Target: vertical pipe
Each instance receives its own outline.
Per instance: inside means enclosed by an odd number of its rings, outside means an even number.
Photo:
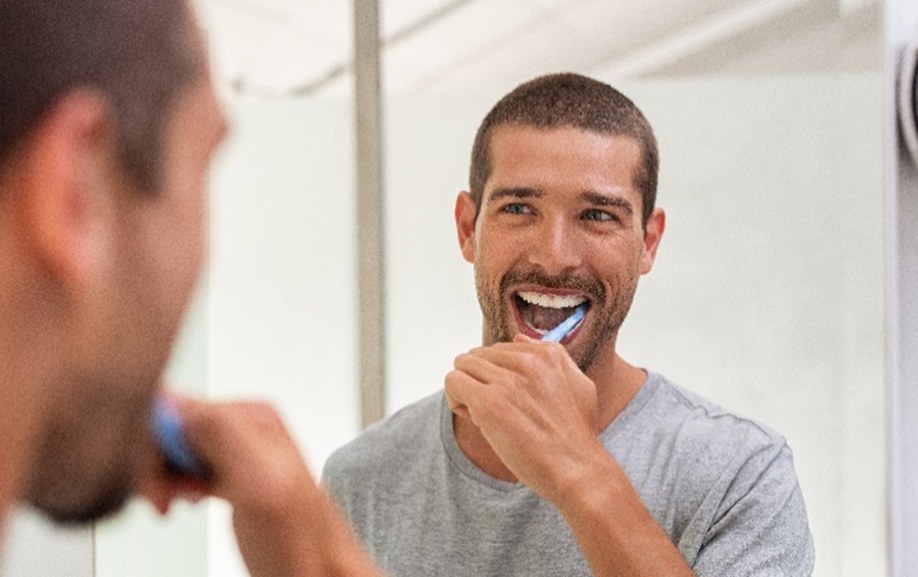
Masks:
[[[918,38],[918,4],[913,0],[885,0],[884,52],[885,68],[884,173],[886,197],[886,318],[888,414],[889,431],[888,446],[888,488],[889,572],[892,577],[918,576],[918,436],[918,169],[906,153],[898,130],[896,88],[901,54],[909,39]]]
[[[359,345],[361,401],[361,422],[364,427],[384,417],[385,356],[384,265],[384,244],[382,187],[382,138],[380,92],[380,63],[379,0],[354,0],[354,51],[357,163],[357,249],[359,310]]]

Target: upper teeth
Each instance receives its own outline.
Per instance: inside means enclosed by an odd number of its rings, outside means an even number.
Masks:
[[[586,301],[585,297],[577,295],[557,295],[526,291],[522,291],[517,293],[519,297],[528,303],[548,308],[570,308],[575,307]]]

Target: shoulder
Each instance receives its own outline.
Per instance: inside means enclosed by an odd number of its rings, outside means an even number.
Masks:
[[[628,422],[617,431],[625,438],[614,440],[647,505],[662,526],[669,528],[680,550],[698,575],[753,574],[749,568],[766,559],[776,574],[801,575],[810,573],[813,563],[813,546],[805,508],[790,449],[783,436],[757,421],[740,416],[651,372]]]
[[[622,457],[623,465],[652,491],[668,492],[677,487],[701,500],[710,495],[710,491],[720,491],[725,498],[728,492],[740,497],[762,482],[766,476],[789,491],[797,490],[798,484],[792,453],[784,437],[764,424],[738,415],[697,394],[687,390],[654,373],[650,373],[644,388],[635,399],[637,406],[625,408],[629,413],[617,429],[610,428],[607,432],[608,445],[613,453]]]
[[[781,434],[766,425],[728,410],[698,394],[684,388],[655,373],[649,373],[648,384],[654,388],[645,408],[645,418],[650,418],[659,423],[662,435],[670,435],[687,449],[712,448],[735,455],[739,452],[747,454],[770,450],[778,452],[787,448],[786,440]]]
[[[326,462],[322,475],[324,483],[335,493],[338,485],[369,481],[373,478],[385,477],[388,471],[396,472],[405,468],[410,461],[430,452],[434,443],[440,443],[439,429],[444,395],[441,391],[407,406],[385,419],[371,426],[352,441],[335,451]]]

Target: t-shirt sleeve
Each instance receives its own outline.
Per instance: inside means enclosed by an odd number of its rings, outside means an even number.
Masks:
[[[699,577],[727,576],[734,577],[808,577],[812,574],[815,556],[812,536],[809,529],[805,505],[794,467],[791,451],[784,441],[764,446],[755,451],[735,470],[717,509],[714,521],[707,533],[692,568]]]
[[[320,483],[323,487],[333,498],[340,508],[347,512],[349,505],[348,499],[349,487],[348,488],[349,479],[347,475],[342,472],[343,464],[343,460],[340,449],[325,462],[320,478]]]

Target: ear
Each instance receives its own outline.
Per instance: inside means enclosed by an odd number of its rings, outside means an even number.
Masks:
[[[646,274],[651,271],[655,260],[657,251],[665,229],[666,221],[665,211],[658,208],[653,211],[645,227],[643,252],[641,257],[640,270],[640,274]]]
[[[103,95],[91,90],[76,90],[65,96],[52,108],[28,140],[23,158],[24,175],[18,196],[19,201],[20,229],[30,251],[53,276],[66,283],[82,282],[91,276],[103,274],[106,264],[110,259],[114,235],[114,211],[112,189],[115,177],[109,103]]]
[[[470,193],[464,191],[459,193],[456,202],[454,214],[456,224],[459,243],[462,254],[465,260],[471,263],[475,262],[475,227],[476,205]]]

